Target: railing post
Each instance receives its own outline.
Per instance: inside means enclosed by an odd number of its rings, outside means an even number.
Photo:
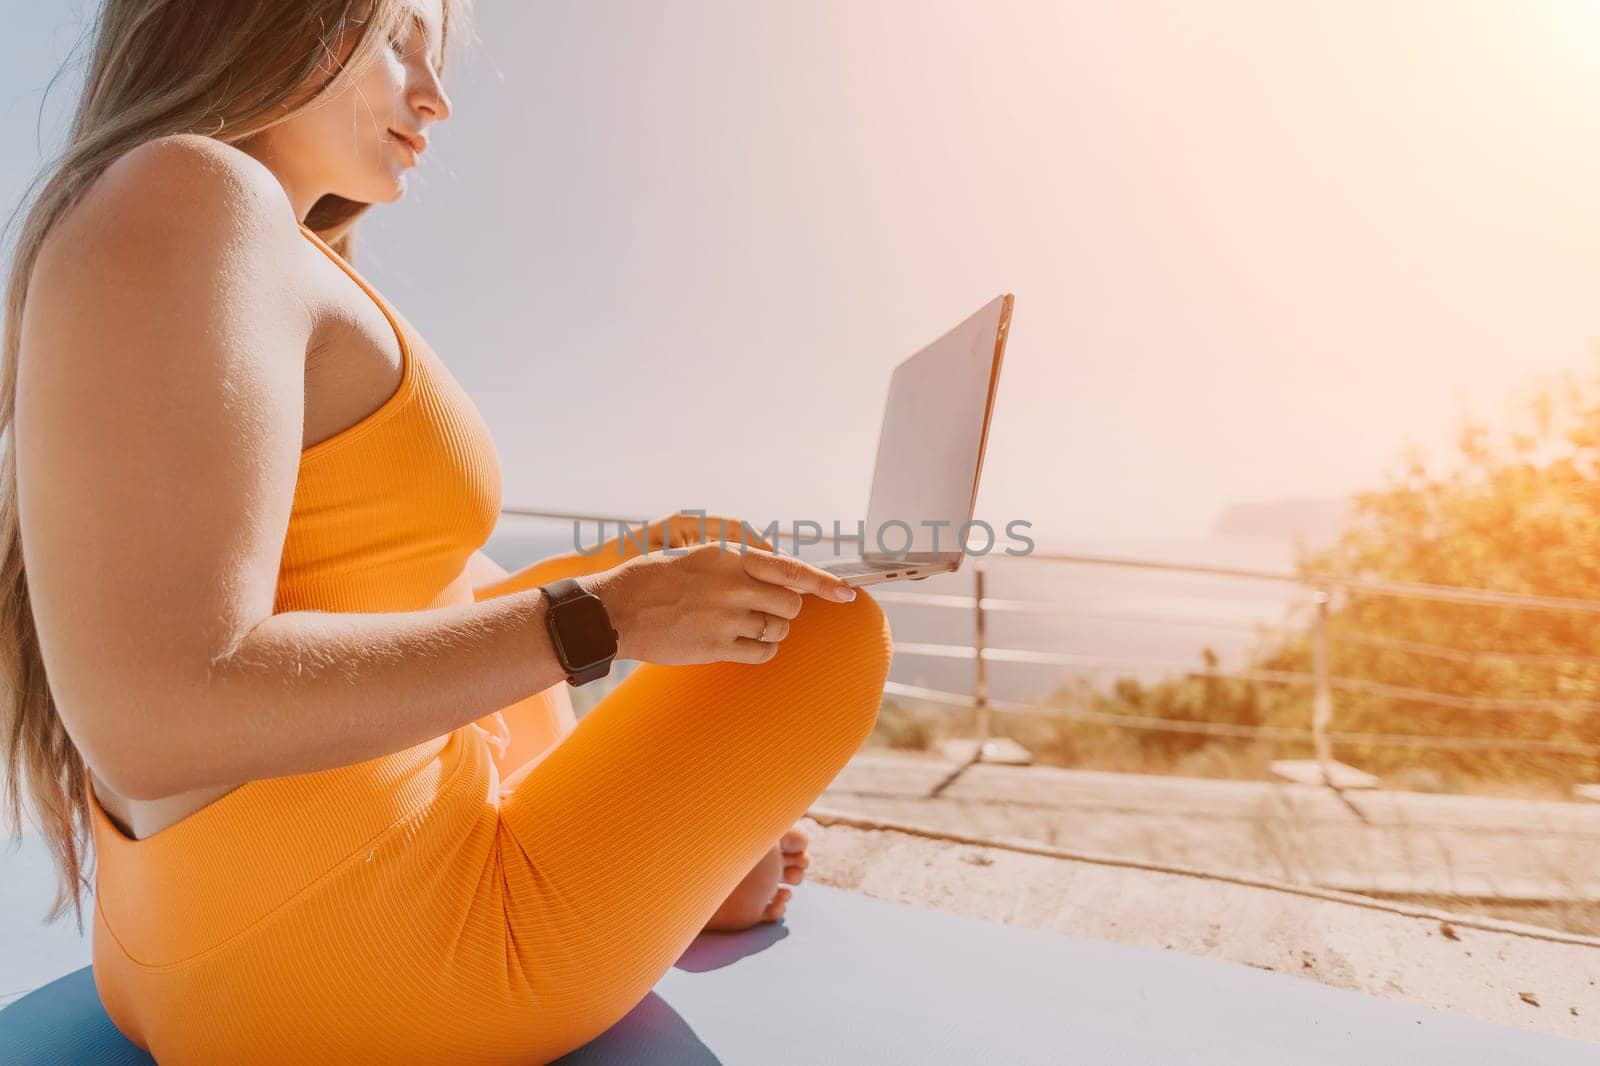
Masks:
[[[1311,727],[1315,756],[1324,786],[1332,787],[1333,783],[1330,772],[1332,757],[1328,735],[1332,714],[1332,701],[1329,677],[1326,634],[1325,630],[1330,594],[1327,588],[1318,586],[1314,594],[1315,611],[1313,619],[1314,693]]]
[[[980,762],[996,765],[1029,765],[1032,761],[1032,753],[1009,738],[992,739],[991,709],[988,699],[988,673],[986,656],[985,567],[980,561],[973,564],[974,584],[974,635],[975,671],[971,704],[976,710],[975,737],[971,740],[952,738],[940,741],[939,748],[943,757],[957,763],[950,773],[930,788],[927,798],[936,798],[957,781],[967,768]]]
[[[977,712],[977,747],[974,761],[981,761],[990,736],[990,711],[987,701],[987,670],[984,652],[985,646],[984,582],[985,570],[982,561],[974,564],[975,594],[975,664],[974,699]]]

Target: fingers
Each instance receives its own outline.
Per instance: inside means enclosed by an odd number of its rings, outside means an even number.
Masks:
[[[771,544],[740,520],[714,514],[698,515],[679,512],[651,524],[650,550],[660,550],[664,547],[678,548],[707,543],[723,543],[730,546],[743,544],[769,551],[775,550]]]
[[[748,549],[741,554],[745,573],[762,581],[839,601],[854,600],[856,593],[844,580],[794,557]]]
[[[786,587],[748,578],[741,590],[743,605],[752,610],[787,620],[794,619],[803,607],[804,599],[800,593]]]
[[[743,615],[736,635],[756,640],[776,643],[784,639],[790,631],[790,623],[788,619],[757,610],[750,610]]]
[[[780,644],[776,642],[766,642],[741,636],[735,638],[724,656],[724,660],[752,664],[760,664],[770,661],[777,653]]]
[[[715,538],[724,540],[730,545],[743,544],[769,551],[774,551],[773,545],[756,533],[741,520],[718,515],[708,515],[706,519],[707,540]]]
[[[855,592],[844,581],[809,563],[749,544],[734,549],[715,541],[694,546],[679,555],[632,559],[616,569],[628,577],[635,596],[618,596],[619,609],[636,599],[640,604],[629,614],[638,625],[631,628],[650,634],[655,643],[646,642],[644,660],[673,664],[720,661],[760,664],[771,660],[803,606],[806,591],[843,602],[855,599]]]

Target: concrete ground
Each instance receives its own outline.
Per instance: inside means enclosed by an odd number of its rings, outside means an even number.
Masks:
[[[1332,870],[1370,879],[1380,868],[1379,852],[1363,855],[1366,840],[1380,841],[1427,810],[1451,833],[1432,855],[1465,855],[1474,840],[1509,856],[1530,818],[1554,835],[1533,835],[1533,847],[1575,848],[1540,806],[1462,810],[1437,801],[1460,797],[1359,797],[1366,819],[1336,813],[1321,800],[1295,791],[1303,786],[1262,786],[1272,798],[1230,781],[1213,797],[1180,779],[1125,781],[1126,774],[1086,775],[1051,768],[973,767],[938,801],[915,800],[916,790],[947,775],[953,764],[873,751],[859,755],[812,809],[811,880],[888,899],[1095,939],[1143,944],[1252,965],[1379,996],[1402,999],[1498,1023],[1600,1043],[1600,938],[1315,887]],[[1453,889],[1480,881],[1543,890],[1549,878],[1538,861],[1496,871],[1491,862],[1461,859]],[[1301,851],[1280,851],[1254,827],[1263,805],[1318,831],[1312,861]],[[1581,884],[1591,887],[1595,849],[1575,857]],[[1573,807],[1577,834],[1591,831],[1579,805]],[[1196,824],[1213,827],[1210,842],[1190,832]]]
[[[968,834],[1023,837],[1070,850],[1146,862],[1198,867],[1244,876],[1429,902],[1500,901],[1512,909],[1537,903],[1600,907],[1600,804],[1372,790],[1333,791],[1317,786],[1261,781],[1237,781],[984,764],[970,766],[936,796],[931,794],[960,764],[881,748],[861,752],[826,792],[820,803]],[[1572,931],[1600,933],[1579,923]]]

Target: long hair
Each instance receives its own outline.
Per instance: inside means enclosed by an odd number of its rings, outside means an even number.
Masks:
[[[3,812],[8,834],[19,842],[24,824],[24,787],[58,871],[57,895],[45,921],[61,918],[70,902],[82,933],[82,890],[93,885],[84,863],[93,840],[85,763],[64,727],[49,687],[30,601],[20,534],[14,421],[22,320],[29,276],[48,231],[119,156],[147,141],[178,133],[201,134],[231,145],[284,121],[323,97],[339,93],[380,57],[386,41],[409,21],[413,10],[406,0],[291,0],[226,6],[170,0],[104,0],[94,22],[92,58],[65,149],[37,175],[28,190],[39,189],[21,227],[9,272],[4,315],[3,364],[0,368],[0,749],[4,778]],[[354,221],[372,205],[327,194],[308,213],[305,224],[350,259]],[[465,24],[467,0],[445,0],[444,43]],[[354,46],[339,56],[355,30]]]

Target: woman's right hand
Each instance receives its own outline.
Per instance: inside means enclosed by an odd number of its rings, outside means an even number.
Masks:
[[[802,606],[805,592],[847,602],[857,593],[841,579],[796,558],[748,545],[711,542],[669,554],[651,551],[605,571],[576,579],[585,589],[600,598],[618,635],[617,658],[672,665],[686,665],[722,661],[756,664],[771,660]]]

